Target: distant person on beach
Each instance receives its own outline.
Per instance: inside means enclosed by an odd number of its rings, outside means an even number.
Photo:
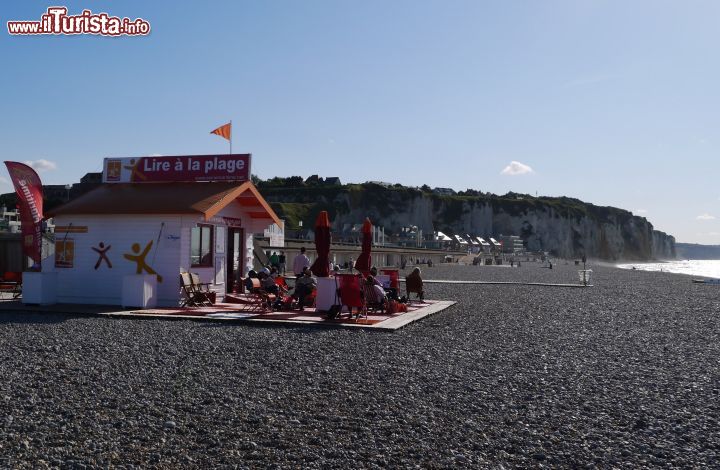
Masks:
[[[286,272],[286,255],[285,257],[284,251],[281,251],[278,257],[279,265],[279,272],[284,276]]]
[[[270,265],[272,267],[276,269],[277,270],[279,270],[280,266],[280,264],[279,257],[277,252],[272,252],[272,253],[269,259]]]
[[[301,247],[300,254],[295,257],[293,264],[293,272],[298,279],[302,275],[305,268],[309,268],[311,264],[309,258],[305,255],[306,249],[305,247]]]

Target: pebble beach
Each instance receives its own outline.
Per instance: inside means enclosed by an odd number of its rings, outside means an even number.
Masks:
[[[455,306],[392,333],[350,329],[291,326],[284,327],[185,321],[115,319],[57,314],[0,312],[0,468],[149,468],[526,467],[715,467],[720,458],[720,286],[691,284],[689,276],[592,265],[594,287],[578,288],[514,285],[427,284],[427,298],[458,301]],[[524,262],[520,268],[442,265],[422,269],[425,279],[578,283],[577,265],[557,263],[552,270]]]

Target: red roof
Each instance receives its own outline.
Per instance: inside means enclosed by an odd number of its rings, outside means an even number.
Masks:
[[[247,181],[242,183],[232,182],[204,182],[152,183],[111,183],[105,184],[61,206],[46,212],[47,218],[62,215],[97,214],[179,214],[200,213],[208,220],[233,201],[237,201],[253,219],[268,219],[268,224],[272,223],[281,224],[280,220],[252,183]]]

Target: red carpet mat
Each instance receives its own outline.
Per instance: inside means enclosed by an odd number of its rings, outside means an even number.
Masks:
[[[371,325],[379,323],[391,318],[395,318],[428,306],[432,305],[435,301],[413,302],[408,305],[408,312],[399,312],[391,314],[376,312],[369,312],[367,316],[356,317],[355,315],[351,318],[347,312],[343,312],[338,318],[331,320],[327,319],[324,312],[319,312],[312,308],[307,308],[303,311],[292,311],[260,312],[253,310],[249,305],[232,300],[238,303],[219,303],[209,307],[172,307],[137,310],[130,312],[134,314],[172,316],[188,316],[229,319],[250,319],[316,323],[341,324],[360,324]]]

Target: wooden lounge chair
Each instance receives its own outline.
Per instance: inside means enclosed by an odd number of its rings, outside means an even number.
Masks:
[[[196,289],[192,281],[190,273],[182,272],[184,273],[180,273],[181,287],[184,297],[181,301],[181,307],[194,307],[211,306],[212,304],[207,294]]]
[[[260,280],[257,278],[251,278],[252,288],[245,294],[248,301],[248,307],[250,311],[264,312],[268,311],[272,311],[272,306],[275,302],[278,296],[268,293],[262,289]]]
[[[194,289],[199,292],[204,293],[213,305],[215,303],[216,293],[210,289],[210,283],[201,283],[200,277],[198,273],[190,273],[191,280],[193,285]]]

